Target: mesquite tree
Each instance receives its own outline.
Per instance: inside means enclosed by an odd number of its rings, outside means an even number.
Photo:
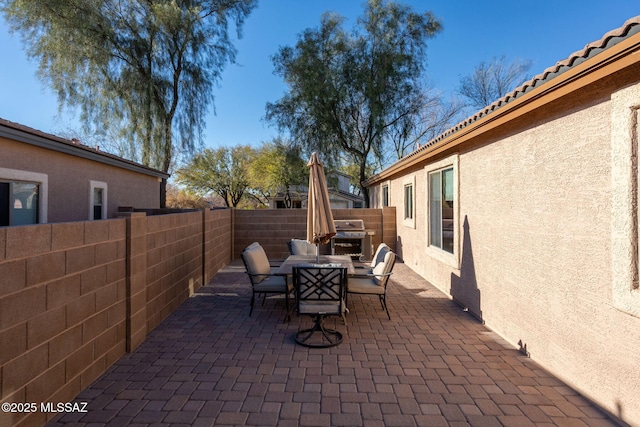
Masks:
[[[369,0],[354,30],[350,32],[343,29],[343,18],[335,14],[327,13],[322,16],[320,27],[307,29],[300,35],[295,47],[282,47],[272,59],[277,74],[281,75],[288,86],[288,92],[278,101],[266,105],[266,118],[291,134],[292,140],[304,147],[307,152],[318,150],[326,162],[339,159],[345,163],[358,165],[358,182],[362,183],[368,176],[368,165],[379,162],[383,157],[391,128],[405,117],[417,114],[416,109],[421,108],[419,96],[426,62],[426,40],[441,29],[441,23],[429,12],[419,14],[406,5],[378,0]],[[368,202],[368,190],[361,185],[362,194]]]
[[[116,132],[129,142],[134,161],[168,172],[178,151],[192,150],[201,143],[206,114],[213,101],[213,89],[220,79],[224,66],[235,59],[236,51],[228,34],[231,21],[239,33],[245,19],[258,0],[76,0],[54,1],[28,0],[0,0],[2,11],[11,29],[21,34],[29,56],[39,62],[38,76],[57,93],[60,107],[79,108],[80,118],[87,133]]]

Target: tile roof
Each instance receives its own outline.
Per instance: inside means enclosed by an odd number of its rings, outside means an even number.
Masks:
[[[598,40],[587,44],[584,48],[573,53],[567,59],[559,61],[553,66],[546,69],[542,72],[504,96],[443,133],[407,155],[401,160],[414,156],[466,127],[480,119],[490,114],[523,95],[562,74],[588,59],[593,57],[633,35],[640,32],[640,15],[626,21],[623,26],[608,32]]]

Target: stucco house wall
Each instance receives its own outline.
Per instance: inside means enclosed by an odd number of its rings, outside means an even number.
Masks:
[[[533,90],[529,107],[517,114],[488,115],[448,147],[434,144],[417,160],[408,159],[371,180],[372,206],[380,206],[382,186],[389,187],[389,205],[397,207],[397,248],[404,262],[513,344],[583,394],[631,425],[640,425],[640,370],[636,361],[640,341],[640,290],[638,286],[638,110],[640,106],[640,62],[637,45],[633,59],[610,73],[592,74],[589,81],[587,71],[577,73],[572,90],[565,83],[551,96],[552,79],[538,98]],[[429,245],[428,172],[451,166],[455,168],[455,228],[454,255]],[[404,185],[414,185],[414,219],[404,219]],[[540,101],[544,96],[553,97],[547,102]]]
[[[106,190],[106,218],[114,218],[119,206],[130,206],[138,208],[160,208],[160,182],[162,178],[169,176],[159,171],[83,146],[12,123],[0,119],[0,180],[14,180],[37,181],[43,184],[40,188],[41,208],[41,222],[58,222],[79,221],[92,219],[90,215],[92,191],[92,185],[104,186]]]

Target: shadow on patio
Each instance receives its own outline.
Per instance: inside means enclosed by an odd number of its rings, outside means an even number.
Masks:
[[[135,352],[126,355],[77,398],[77,402],[88,402],[88,413],[65,414],[49,424],[165,425],[348,426],[436,426],[459,425],[483,426],[570,425],[618,425],[596,407],[487,329],[405,265],[398,263],[390,284],[388,300],[392,321],[388,320],[376,298],[351,295],[347,327],[339,320],[327,320],[346,335],[343,344],[329,349],[311,349],[295,345],[293,336],[297,329],[310,326],[311,318],[293,316],[290,323],[284,323],[284,298],[268,298],[263,307],[257,300],[253,316],[249,317],[250,286],[241,262],[236,260],[226,267],[155,329]]]

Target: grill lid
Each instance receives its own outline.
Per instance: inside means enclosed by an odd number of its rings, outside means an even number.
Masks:
[[[337,239],[361,238],[365,237],[366,233],[363,231],[355,231],[351,232],[337,232],[335,236],[332,238]]]
[[[364,221],[361,219],[353,219],[351,220],[334,220],[334,224],[337,232],[356,232],[365,230],[364,225]]]

